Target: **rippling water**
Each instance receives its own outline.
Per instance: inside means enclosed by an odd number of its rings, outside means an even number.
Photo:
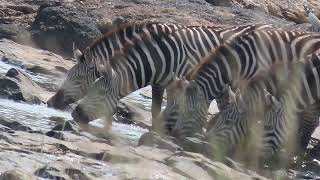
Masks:
[[[7,120],[11,120],[19,122],[35,130],[49,131],[57,122],[51,117],[60,118],[66,120],[71,120],[72,118],[70,112],[64,111],[56,110],[52,108],[48,108],[45,104],[40,105],[30,104],[22,102],[17,102],[10,100],[4,99],[0,99],[0,117]],[[137,126],[117,123],[113,122],[112,131],[117,134],[125,138],[136,140],[140,138],[140,137],[146,130]],[[5,75],[7,71],[11,68],[16,68],[20,69],[28,74],[35,82],[42,83],[51,83],[55,85],[60,84],[62,80],[55,78],[51,76],[36,74],[10,64],[0,61],[0,74]],[[144,105],[145,108],[147,109],[151,107],[151,100],[140,95],[141,91],[137,91],[125,98]],[[102,120],[95,120],[92,124],[99,127],[103,126]]]

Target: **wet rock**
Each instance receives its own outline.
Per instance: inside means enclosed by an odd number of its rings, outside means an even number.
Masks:
[[[52,179],[59,179],[64,180],[68,178],[64,173],[59,171],[58,169],[52,167],[48,167],[46,166],[37,170],[36,171],[34,174],[39,177],[43,178]]]
[[[144,134],[140,137],[138,144],[138,146],[145,145],[143,146],[155,147],[163,149],[166,149],[170,151],[174,152],[178,150],[181,150],[181,147],[180,147],[173,142],[169,137],[162,137],[158,134],[155,132],[148,132]]]
[[[122,99],[119,104],[117,108],[117,113],[115,119],[119,121],[120,122],[128,124],[134,124],[141,127],[146,129],[150,129],[151,127],[151,114],[150,110],[147,110],[143,105],[136,102],[132,101],[128,99]]]
[[[13,130],[7,126],[2,125],[1,123],[0,125],[0,132],[14,132],[14,130]]]
[[[89,17],[82,11],[74,8],[70,6],[56,6],[54,7],[46,7],[39,11],[32,25],[32,29],[33,37],[36,43],[41,47],[52,51],[57,53],[71,56],[73,55],[72,46],[74,42],[78,48],[83,49],[92,43],[101,34],[96,25],[94,19]]]
[[[56,131],[68,131],[78,133],[80,128],[78,124],[74,121],[70,120],[67,121],[62,124],[59,124],[52,128],[51,130]]]
[[[59,131],[55,131],[51,130],[45,133],[47,136],[55,138],[61,140],[66,140],[65,136],[64,138],[64,133],[63,133]]]
[[[24,173],[23,171],[18,169],[13,169],[15,170],[10,170],[3,172],[0,176],[0,180],[36,180],[36,177],[31,175],[31,174]]]
[[[79,132],[80,127],[79,126],[75,121],[69,120],[61,124],[58,124],[49,131],[45,133],[47,136],[62,140],[69,140],[74,138],[72,134],[70,133],[61,132],[64,131],[72,132],[74,134],[78,134]]]
[[[129,110],[129,108],[122,102],[118,103],[118,104],[116,108],[116,115],[117,116],[113,117],[115,121],[126,124],[132,124],[136,123],[132,120],[133,116],[133,112]]]
[[[20,123],[16,121],[9,121],[2,119],[0,119],[0,124],[9,128],[13,130],[24,131],[30,131],[33,130],[29,127],[25,126]]]
[[[42,102],[47,102],[45,101],[49,98],[50,94],[42,89],[39,85],[34,82],[29,75],[19,69],[11,68],[7,73],[5,77],[0,78],[0,94],[5,98],[12,99],[18,101],[22,101],[39,104]]]

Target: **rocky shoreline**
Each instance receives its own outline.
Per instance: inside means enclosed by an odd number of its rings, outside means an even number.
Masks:
[[[320,15],[320,1],[309,1],[306,5],[297,0],[291,2],[283,0],[278,0],[273,2],[252,0],[207,1],[201,0],[184,0],[180,1],[172,0],[161,1],[145,0],[126,0],[122,1],[112,0],[103,1],[93,0],[0,0],[0,94],[1,100],[8,99],[29,104],[43,105],[58,87],[67,71],[75,62],[72,58],[72,46],[74,42],[78,47],[83,49],[99,36],[123,22],[157,21],[166,22],[172,22],[187,25],[218,25],[228,26],[253,23],[270,24],[275,27],[286,29],[309,30],[310,26],[306,20],[308,11],[313,11],[316,15]],[[151,114],[144,103],[125,99],[118,106],[114,122],[124,124],[128,127],[140,128],[146,133],[139,138],[133,139],[118,136],[115,132],[106,133],[105,129],[92,125],[80,125],[70,120],[59,117],[49,117],[55,126],[48,130],[35,130],[32,126],[21,123],[14,115],[9,117],[0,109],[0,179],[36,179],[40,178],[55,179],[234,179],[307,179],[320,177],[320,143],[320,129],[313,134],[314,139],[306,155],[293,164],[291,170],[281,169],[276,171],[269,168],[255,172],[228,158],[225,164],[213,161],[200,154],[185,151],[171,140],[147,131],[150,127]],[[150,90],[146,89],[142,92],[144,99],[150,97]],[[213,104],[211,111],[213,115],[217,110]],[[29,117],[28,121],[32,124],[33,118]]]

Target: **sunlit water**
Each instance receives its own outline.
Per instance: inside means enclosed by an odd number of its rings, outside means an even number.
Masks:
[[[19,122],[29,127],[34,130],[48,131],[54,126],[58,123],[52,119],[60,118],[66,120],[71,120],[72,118],[70,112],[64,111],[56,110],[52,108],[48,108],[45,104],[40,105],[30,104],[22,102],[17,102],[10,100],[4,99],[0,99],[0,118]],[[134,125],[121,124],[114,122],[112,128],[112,132],[122,137],[130,139],[135,140],[139,139],[141,135],[147,131],[147,130]],[[20,69],[28,74],[35,82],[42,83],[50,83],[55,85],[59,85],[62,80],[46,75],[42,75],[30,72],[22,68],[0,61],[0,74],[5,75],[10,68],[16,68]],[[151,107],[151,99],[146,98],[140,95],[140,91],[136,91],[126,98],[134,102],[138,102],[144,106],[147,109]],[[100,119],[95,121],[90,124],[100,127],[104,125]]]

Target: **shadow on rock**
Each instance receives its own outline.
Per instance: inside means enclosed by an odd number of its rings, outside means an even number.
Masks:
[[[11,100],[21,101],[38,104],[45,102],[48,96],[47,92],[45,91],[37,84],[31,79],[31,77],[24,72],[18,69],[12,68],[6,73],[6,76],[0,78],[0,95],[4,98],[13,99]]]
[[[32,25],[32,34],[33,38],[37,44],[41,47],[63,55],[72,56],[73,52],[72,49],[72,45],[73,41],[80,49],[83,49],[89,45],[94,41],[96,37],[102,35],[96,26],[94,19],[89,17],[82,11],[72,7],[62,6],[49,7],[51,6],[40,9]]]

